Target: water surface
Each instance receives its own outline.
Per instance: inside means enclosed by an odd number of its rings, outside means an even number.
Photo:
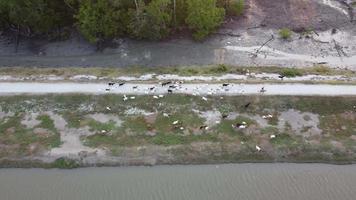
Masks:
[[[230,200],[234,199],[257,200],[354,200],[356,195],[356,165],[343,166],[314,164],[239,164],[233,165],[168,166],[142,167],[100,168],[93,168],[70,170],[18,169],[0,169],[0,188],[1,200],[54,200],[98,200],[102,199],[109,200],[179,200],[183,199],[204,200]]]

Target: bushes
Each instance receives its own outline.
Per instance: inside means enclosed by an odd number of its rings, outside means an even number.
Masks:
[[[78,168],[80,166],[78,162],[77,161],[66,158],[60,158],[56,160],[51,164],[50,168],[51,167],[54,168],[65,169],[69,169]]]
[[[301,71],[295,68],[286,68],[282,70],[281,75],[287,77],[292,77],[301,76],[303,75]]]
[[[279,30],[279,34],[281,38],[286,40],[291,38],[292,33],[290,29],[286,28],[281,29]]]
[[[239,16],[243,14],[245,6],[245,0],[229,0],[229,4],[227,9],[226,9],[228,14],[231,15]]]
[[[134,38],[143,39],[159,40],[165,37],[169,34],[172,17],[171,11],[169,10],[169,6],[170,0],[153,0],[146,6],[142,0],[140,2],[135,10],[131,9],[129,14],[131,20],[128,29],[129,32]]]
[[[105,0],[100,0],[96,1],[90,0],[86,0],[80,6],[78,14],[75,16],[78,21],[77,24],[80,31],[84,36],[88,40],[93,43],[95,43],[102,38],[110,38],[114,37],[123,32],[122,27],[118,26],[119,22],[119,11],[113,8],[109,1]]]
[[[186,19],[186,23],[193,32],[193,37],[198,40],[202,40],[204,38],[216,29],[222,22],[224,18],[225,14],[225,10],[221,8],[216,8],[216,0],[188,0],[188,5],[187,12],[188,10],[188,15]]]

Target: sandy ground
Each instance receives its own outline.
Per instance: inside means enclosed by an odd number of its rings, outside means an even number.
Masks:
[[[222,84],[204,84],[200,83],[194,84],[176,84],[171,86],[176,87],[170,89],[169,86],[162,86],[158,84],[136,84],[128,83],[122,86],[118,86],[118,85],[110,87],[106,84],[102,83],[23,83],[0,83],[0,95],[29,94],[71,93],[100,94],[116,94],[131,95],[123,99],[129,100],[135,98],[134,95],[143,95],[147,94],[156,95],[165,95],[172,89],[172,93],[187,94],[198,96],[215,95],[254,95],[258,94],[269,95],[290,95],[313,96],[318,95],[331,96],[356,95],[356,86],[352,85],[329,85],[315,84],[311,85],[299,84],[232,84],[224,87]],[[153,97],[158,99],[163,97],[157,96]]]
[[[305,67],[320,63],[326,63],[332,67],[339,68],[349,68],[355,70],[356,56],[356,31],[355,24],[347,7],[335,0],[276,0],[272,1],[264,0],[249,0],[247,10],[244,16],[238,19],[229,19],[217,33],[203,42],[194,42],[186,38],[177,38],[159,42],[135,41],[128,39],[119,39],[115,40],[116,47],[109,47],[98,53],[95,47],[76,34],[66,41],[50,42],[39,40],[21,40],[18,52],[14,52],[14,44],[11,38],[5,37],[0,37],[0,66],[42,66],[51,67],[80,66],[119,67],[135,65],[150,66],[163,66],[186,65],[227,64],[245,66],[267,66],[272,65]],[[294,34],[290,40],[286,41],[279,38],[278,29],[288,27],[298,32]],[[275,38],[263,48],[257,51],[260,46],[271,38],[271,34]],[[303,30],[310,30],[308,34],[302,34]],[[335,34],[331,33],[333,29],[337,30]]]

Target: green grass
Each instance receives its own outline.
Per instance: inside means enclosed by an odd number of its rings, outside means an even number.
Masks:
[[[127,130],[135,134],[136,135],[142,135],[144,134],[151,129],[152,129],[150,125],[145,121],[144,117],[140,116],[138,117],[128,117],[125,121],[122,129]]]
[[[40,121],[40,125],[39,123],[38,127],[44,128],[48,130],[53,131],[55,133],[57,133],[58,132],[56,128],[55,129],[54,121],[49,117],[51,116],[45,115],[41,115],[37,117],[37,121],[38,120]]]
[[[112,130],[116,129],[116,123],[114,121],[110,121],[107,123],[102,123],[94,120],[90,120],[88,123],[88,127],[89,126],[91,131],[99,131],[99,132],[103,130],[107,131],[108,132],[112,131]]]
[[[276,146],[278,147],[279,146],[284,146],[291,147],[297,144],[298,144],[296,139],[291,136],[291,135],[284,133],[282,134],[277,135],[277,137],[271,140],[271,143]]]
[[[81,121],[84,120],[83,115],[82,113],[78,112],[68,111],[64,111],[66,112],[61,113],[62,117],[66,120],[67,123],[67,127],[72,128],[79,128],[81,125]]]
[[[250,126],[256,124],[256,122],[246,117],[238,116],[236,119],[232,120],[222,120],[220,124],[218,124],[214,130],[217,134],[226,134],[230,136],[239,138],[242,141],[249,141],[251,138],[248,136],[244,134],[244,129],[239,129],[235,127],[231,126],[234,125],[238,124],[237,123],[241,124],[242,122],[246,122],[247,126]]]

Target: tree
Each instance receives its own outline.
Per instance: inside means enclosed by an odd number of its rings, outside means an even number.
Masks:
[[[129,26],[130,33],[136,38],[143,39],[159,40],[165,37],[169,34],[170,28],[169,28],[172,19],[172,15],[169,6],[171,0],[153,0],[146,6],[143,1],[136,0],[136,10],[131,10],[131,22]]]
[[[71,23],[72,16],[69,12],[65,10],[62,0],[50,0],[52,1],[44,0],[13,0],[9,1],[1,1],[0,7],[6,10],[5,19],[7,20],[7,24],[17,30],[18,33],[29,36],[39,34],[44,34],[52,32],[53,30],[65,25],[69,22]],[[0,12],[4,13],[4,11],[0,11]]]
[[[216,8],[216,0],[187,0],[188,7],[187,9],[188,15],[186,19],[186,22],[191,30],[193,30],[193,37],[198,40],[202,40],[217,28],[223,21],[225,14],[225,10],[222,8]]]
[[[120,14],[118,10],[112,6],[108,0],[84,0],[80,5],[78,14],[74,17],[78,20],[77,24],[81,33],[83,34],[86,39],[93,43],[96,43],[101,40],[115,37],[122,33],[126,29],[120,26]]]
[[[172,19],[172,14],[170,10],[169,9],[170,0],[152,0],[150,4],[146,7],[146,12],[148,20],[147,21],[147,29],[149,30],[147,33],[147,38],[156,40],[161,39],[167,36],[168,35],[170,30],[169,27],[171,23]]]
[[[0,1],[0,31],[4,29],[8,21],[7,16],[8,16],[7,11],[6,5],[4,1]]]
[[[176,29],[177,28],[181,27],[185,25],[185,20],[187,16],[187,5],[186,1],[190,1],[188,0],[174,0],[176,4],[175,9],[175,24],[174,24]]]
[[[37,33],[46,32],[50,30],[54,24],[54,21],[56,21],[56,17],[52,10],[47,9],[46,3],[42,0],[15,0],[7,2],[8,13],[9,23],[13,25],[18,29],[27,29],[29,35],[31,32]]]

